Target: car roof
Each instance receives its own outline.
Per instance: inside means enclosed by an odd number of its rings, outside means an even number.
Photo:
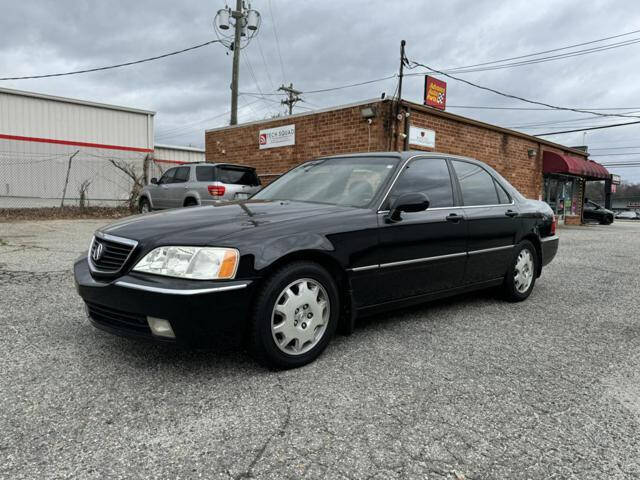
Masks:
[[[255,167],[245,165],[229,163],[215,162],[190,162],[181,166],[195,166],[199,165],[214,166],[227,166],[243,168],[248,169],[255,170]]]
[[[358,153],[351,153],[319,157],[325,159],[329,158],[366,157],[394,157],[402,160],[406,160],[415,156],[431,158],[439,158],[444,157],[468,161],[474,163],[482,164],[484,163],[473,158],[469,157],[440,152],[413,150],[407,151],[368,152]]]

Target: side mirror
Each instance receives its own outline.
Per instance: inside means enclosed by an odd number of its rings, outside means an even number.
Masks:
[[[417,193],[406,193],[401,195],[394,201],[390,207],[390,212],[387,219],[391,223],[400,221],[402,219],[401,214],[403,212],[418,212],[426,210],[430,206],[430,201],[427,195],[423,193],[415,192]]]
[[[151,178],[150,183],[153,184],[158,184],[158,179],[156,177],[152,177],[154,178]]]

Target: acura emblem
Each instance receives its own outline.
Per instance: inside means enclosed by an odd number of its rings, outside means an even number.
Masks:
[[[102,256],[104,247],[102,243],[98,242],[96,242],[96,246],[92,253],[92,259],[95,261],[99,261]]]

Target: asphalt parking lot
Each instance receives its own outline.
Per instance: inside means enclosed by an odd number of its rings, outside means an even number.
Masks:
[[[265,478],[390,479],[624,479],[640,477],[640,222],[562,229],[559,256],[544,272],[528,302],[507,304],[488,291],[361,321],[352,337],[337,336],[321,358],[305,368],[283,372],[266,371],[241,352],[228,350],[190,352],[111,336],[90,326],[73,285],[71,263],[87,246],[92,231],[104,221],[0,222],[0,478],[196,478],[219,479]]]

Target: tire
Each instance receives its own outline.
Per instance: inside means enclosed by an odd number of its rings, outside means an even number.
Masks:
[[[536,248],[529,240],[524,240],[518,244],[514,250],[514,254],[509,266],[504,282],[504,295],[507,300],[513,302],[519,302],[528,298],[534,288],[539,259]]]
[[[610,216],[605,216],[607,217],[603,217],[603,218],[600,222],[601,225],[609,225],[613,223],[613,218]]]
[[[192,198],[187,198],[184,202],[184,207],[189,207],[198,206],[198,203],[196,199]]]
[[[330,274],[318,264],[298,261],[284,266],[269,276],[258,293],[249,327],[248,338],[249,348],[254,358],[267,367],[278,369],[288,369],[300,367],[315,360],[327,346],[336,330],[340,313],[339,297],[336,285]],[[277,308],[276,302],[282,307]]]
[[[139,213],[143,214],[151,212],[151,207],[149,202],[147,198],[142,198],[139,203]]]

